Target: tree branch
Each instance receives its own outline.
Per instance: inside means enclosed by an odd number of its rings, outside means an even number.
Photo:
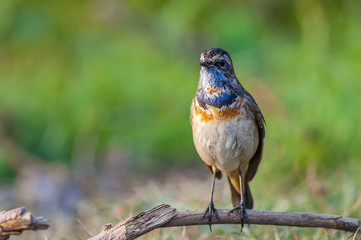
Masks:
[[[178,211],[167,204],[162,204],[156,207],[119,222],[116,226],[112,227],[111,223],[103,226],[102,232],[88,239],[93,240],[101,239],[116,240],[127,240],[134,239],[151,231],[157,228],[173,227],[177,226],[204,225],[208,224],[208,218],[201,219],[205,210],[196,210]],[[271,225],[306,227],[315,227],[335,229],[344,231],[355,232],[359,230],[361,225],[361,219],[348,218],[337,215],[319,214],[296,212],[277,212],[253,210],[247,210],[249,224]],[[215,218],[211,219],[213,224],[240,224],[240,216],[237,212],[228,215],[229,209],[219,209],[218,212],[220,221],[218,222]]]
[[[19,235],[25,230],[32,230],[34,231],[48,229],[49,225],[49,220],[42,217],[37,217],[32,215],[32,213],[26,211],[24,207],[16,208],[17,209],[8,210],[0,212],[0,240],[4,240],[8,239],[12,235]]]

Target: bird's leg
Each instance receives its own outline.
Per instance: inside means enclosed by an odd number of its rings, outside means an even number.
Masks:
[[[243,191],[243,187],[242,172],[240,168],[239,172],[240,186],[240,206],[236,207],[229,212],[228,215],[233,212],[237,210],[240,210],[241,218],[241,232],[242,232],[244,225],[244,219],[249,226],[249,224],[248,217],[245,204]]]
[[[213,197],[215,181],[215,178],[216,172],[214,168],[213,174],[212,185],[211,189],[210,200],[209,205],[203,215],[202,218],[203,219],[207,214],[208,212],[209,227],[211,232],[212,232],[212,228],[211,227],[212,223],[211,218],[212,220],[213,213],[218,221],[220,221],[218,217],[218,213],[215,207],[214,208]]]

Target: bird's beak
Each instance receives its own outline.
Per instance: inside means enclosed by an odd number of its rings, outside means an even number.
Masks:
[[[209,67],[210,66],[210,62],[206,61],[202,61],[204,62],[200,62],[200,65],[204,67]]]

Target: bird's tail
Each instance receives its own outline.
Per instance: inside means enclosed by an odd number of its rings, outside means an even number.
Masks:
[[[227,174],[227,175],[231,190],[232,204],[233,202],[234,207],[236,207],[240,205],[240,187],[239,174],[237,170]],[[245,182],[243,191],[245,203],[247,209],[252,209],[253,207],[253,200],[248,181],[244,180],[247,182]]]

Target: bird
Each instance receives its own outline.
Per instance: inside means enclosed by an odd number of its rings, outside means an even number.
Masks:
[[[228,52],[220,48],[211,48],[202,52],[200,58],[200,76],[197,90],[191,104],[190,115],[193,137],[193,141],[198,154],[213,175],[210,196],[210,202],[204,213],[203,218],[208,214],[208,223],[211,232],[212,230],[212,215],[219,221],[217,209],[214,206],[213,199],[215,178],[221,179],[223,171],[226,175],[230,186],[232,202],[234,207],[228,214],[235,212],[240,212],[241,232],[244,226],[244,221],[249,224],[248,217],[246,209],[253,209],[253,200],[250,189],[249,183],[255,175],[262,158],[265,134],[265,120],[261,111],[256,102],[250,93],[246,91],[237,78],[234,70],[232,60]]]

